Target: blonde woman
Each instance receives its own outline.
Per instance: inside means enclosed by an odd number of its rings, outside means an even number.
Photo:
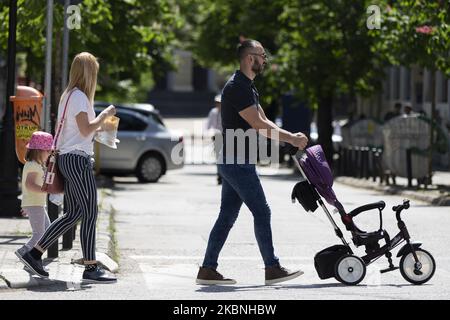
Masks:
[[[60,136],[56,147],[60,152],[58,165],[65,179],[65,194],[67,207],[64,214],[52,223],[32,250],[22,256],[21,261],[30,268],[31,272],[41,277],[48,277],[48,273],[44,269],[42,263],[42,254],[63,234],[73,226],[81,219],[80,237],[85,269],[83,276],[83,282],[92,283],[107,283],[116,281],[115,277],[98,266],[95,255],[95,245],[97,210],[97,191],[93,171],[92,159],[93,151],[93,137],[100,128],[107,117],[115,114],[115,108],[111,106],[107,108],[96,117],[93,106],[93,102],[96,88],[99,65],[95,57],[91,53],[83,52],[75,56],[71,66],[69,83],[60,100],[58,111],[58,122],[59,124],[66,108],[65,119]]]

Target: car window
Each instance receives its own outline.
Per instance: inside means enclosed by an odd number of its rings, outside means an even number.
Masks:
[[[164,128],[165,128],[165,125],[162,120],[160,116],[156,114],[152,113],[151,113],[147,115],[150,119],[151,123],[155,123],[155,125],[160,126]]]
[[[119,112],[118,111],[117,116],[120,118],[118,131],[142,131],[146,129],[147,125],[147,123],[146,123],[140,119],[130,114]]]

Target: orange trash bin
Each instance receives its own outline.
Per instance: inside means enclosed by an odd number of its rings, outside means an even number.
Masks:
[[[13,109],[15,128],[15,143],[17,156],[20,162],[25,163],[26,145],[29,141],[33,132],[41,130],[41,116],[43,104],[43,95],[37,90],[31,87],[25,86],[17,86],[16,96],[11,96],[9,100],[13,102]]]

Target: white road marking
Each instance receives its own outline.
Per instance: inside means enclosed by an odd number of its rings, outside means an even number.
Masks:
[[[151,260],[149,259],[158,260],[203,260],[204,256],[177,256],[155,255],[133,255],[129,257],[135,260]],[[262,258],[257,256],[252,257],[220,257],[219,260],[232,260],[243,261],[262,260]],[[312,260],[314,257],[282,257],[283,260]]]
[[[150,259],[159,260],[196,260],[200,259],[203,260],[204,256],[184,256],[176,255],[172,256],[164,255],[131,255],[129,257],[135,260],[146,260]],[[218,259],[223,260],[248,261],[261,260],[262,258],[258,256],[238,257],[222,256]],[[281,256],[282,260],[313,260],[313,256]],[[435,259],[439,261],[444,260],[446,261],[450,260],[450,257],[440,257]],[[379,258],[381,262],[383,258]]]

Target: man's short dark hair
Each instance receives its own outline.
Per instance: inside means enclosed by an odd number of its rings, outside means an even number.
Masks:
[[[397,109],[401,109],[402,108],[402,104],[400,102],[396,102],[398,103],[395,103],[394,108]]]
[[[261,44],[258,41],[250,39],[247,39],[238,45],[237,50],[237,55],[240,62],[247,54],[249,50],[249,49],[257,47],[257,46]]]

